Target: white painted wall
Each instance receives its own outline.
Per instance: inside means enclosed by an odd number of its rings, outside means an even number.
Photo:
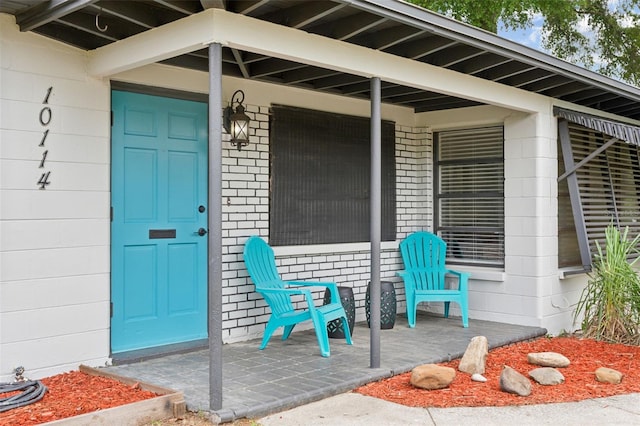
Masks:
[[[36,378],[75,368],[81,363],[97,366],[109,361],[109,211],[110,147],[109,134],[110,82],[87,77],[87,54],[34,34],[20,33],[11,16],[0,16],[0,381],[9,380],[16,365],[25,366],[28,376]],[[482,107],[417,114],[406,108],[382,106],[383,119],[396,121],[397,239],[419,229],[432,230],[433,159],[432,132],[436,130],[494,124],[505,124],[507,257],[505,269],[463,268],[473,273],[470,285],[470,318],[548,327],[552,333],[570,327],[571,308],[584,282],[581,276],[559,281],[557,268],[556,155],[556,131],[550,100],[521,91],[473,80],[474,97],[490,91],[504,103],[515,102],[518,110],[538,109],[537,114],[496,107]],[[227,343],[259,336],[268,317],[267,308],[248,279],[241,255],[245,238],[257,234],[268,238],[268,106],[275,103],[363,116],[371,114],[369,102],[232,78],[224,78],[222,98],[226,103],[236,89],[243,89],[252,123],[251,145],[239,152],[225,142],[223,153],[223,297],[224,339]],[[364,320],[364,295],[369,276],[368,243],[276,249],[279,266],[286,279],[328,279],[354,288],[358,309],[357,320]],[[112,76],[113,80],[201,93],[208,93],[208,74],[161,65],[149,65]],[[400,313],[405,310],[402,284],[394,275],[401,266],[396,242],[382,244],[382,278],[396,282]],[[404,69],[397,78],[430,80],[422,85],[434,84],[429,73],[437,73],[438,83],[455,92],[459,75],[419,64],[418,69]],[[53,87],[49,102],[52,115],[45,147],[38,147],[45,127],[38,120],[48,88]],[[43,191],[35,184],[43,171],[38,166],[46,149],[48,153],[44,170],[51,171],[49,187]],[[390,58],[379,56],[392,75]]]
[[[80,362],[98,366],[108,361],[109,345],[109,88],[107,83],[86,77],[86,57],[81,51],[30,33],[20,33],[11,15],[0,15],[0,382],[12,378],[14,367],[24,366],[28,377],[36,378],[76,368]],[[40,190],[37,183],[42,173],[50,170],[50,183],[45,190]],[[45,127],[40,122],[40,113],[46,105],[51,109],[51,120],[44,111]],[[49,132],[43,147],[39,146],[46,128]],[[47,105],[42,104],[50,87],[52,88]],[[43,168],[38,168],[46,150],[47,156]]]
[[[552,114],[552,105],[549,99],[549,104],[537,114],[529,114],[496,107],[479,107],[457,110],[455,115],[445,111],[421,114],[417,120],[435,130],[503,124],[505,133],[505,266],[503,270],[471,267],[455,267],[471,273],[469,299],[470,317],[509,323],[545,327],[552,334],[573,330],[573,308],[586,281],[584,276],[575,276],[570,279],[560,279],[557,262],[557,135],[556,120]]]

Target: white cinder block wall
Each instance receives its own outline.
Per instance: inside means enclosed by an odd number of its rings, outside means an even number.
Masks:
[[[110,82],[86,77],[85,53],[31,33],[20,33],[11,15],[0,16],[0,381],[11,380],[15,366],[25,366],[28,377],[37,378],[76,368],[81,363],[97,366],[109,361],[110,243],[109,207],[110,203]],[[559,280],[557,268],[557,172],[555,119],[547,112],[528,115],[492,106],[414,115],[409,109],[383,106],[383,118],[396,121],[397,240],[418,229],[433,230],[433,171],[432,132],[441,129],[503,123],[505,127],[505,190],[506,270],[463,268],[473,273],[470,285],[471,318],[547,327],[553,333],[569,328],[573,305],[584,283],[583,277]],[[226,343],[261,336],[269,310],[248,279],[242,258],[243,245],[249,235],[269,236],[269,105],[276,103],[364,116],[369,114],[368,102],[342,98],[241,80],[224,78],[224,90],[245,89],[252,122],[251,145],[239,152],[225,141],[223,155],[223,338]],[[286,279],[330,280],[354,288],[358,320],[363,320],[365,292],[369,276],[369,243],[275,248],[279,269]],[[156,65],[117,75],[120,81],[204,93],[208,90],[207,74]],[[394,281],[398,298],[398,312],[406,311],[402,282],[394,276],[401,265],[396,241],[382,244],[382,279]],[[50,184],[44,190],[38,189],[38,178],[48,171]],[[452,306],[452,315],[459,315],[458,306]],[[428,308],[441,311],[441,304]]]
[[[0,13],[0,381],[12,380],[14,367],[24,366],[28,377],[35,378],[77,368],[80,362],[101,366],[108,360],[109,348],[109,98],[109,84],[85,76],[85,55],[78,50],[30,33],[20,33],[12,16]],[[49,173],[47,189],[41,190],[37,184],[43,173]]]

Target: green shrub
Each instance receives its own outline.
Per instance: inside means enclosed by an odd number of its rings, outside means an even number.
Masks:
[[[637,246],[640,240],[640,236],[636,236],[632,241],[628,239],[628,226],[622,235],[615,225],[610,224],[605,231],[606,242],[604,251],[596,240],[597,253],[594,260],[588,283],[582,293],[574,313],[574,320],[584,313],[581,325],[584,337],[610,342],[639,345],[640,341],[640,278],[634,266],[639,259]]]

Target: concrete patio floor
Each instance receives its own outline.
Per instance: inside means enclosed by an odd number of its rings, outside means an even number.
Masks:
[[[223,408],[214,412],[224,423],[240,418],[256,418],[319,400],[348,391],[367,383],[409,371],[417,365],[442,362],[461,357],[472,337],[481,335],[487,337],[491,348],[526,340],[545,335],[545,328],[522,326],[475,320],[471,320],[468,329],[462,327],[460,318],[452,317],[448,319],[420,313],[415,329],[408,328],[406,316],[399,315],[393,329],[380,331],[380,368],[370,369],[370,331],[366,322],[357,323],[353,332],[353,346],[347,345],[344,339],[330,339],[331,357],[321,358],[313,330],[295,331],[287,341],[282,341],[280,336],[274,336],[264,350],[258,350],[259,340],[223,345]],[[183,392],[189,411],[209,411],[209,354],[206,349],[166,356],[104,368],[108,371],[145,382]]]

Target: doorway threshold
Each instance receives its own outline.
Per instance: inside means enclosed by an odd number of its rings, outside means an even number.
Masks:
[[[135,363],[170,355],[187,353],[207,349],[208,347],[208,338],[191,341],[159,346],[135,350],[116,353],[112,354],[112,365],[121,365]]]

